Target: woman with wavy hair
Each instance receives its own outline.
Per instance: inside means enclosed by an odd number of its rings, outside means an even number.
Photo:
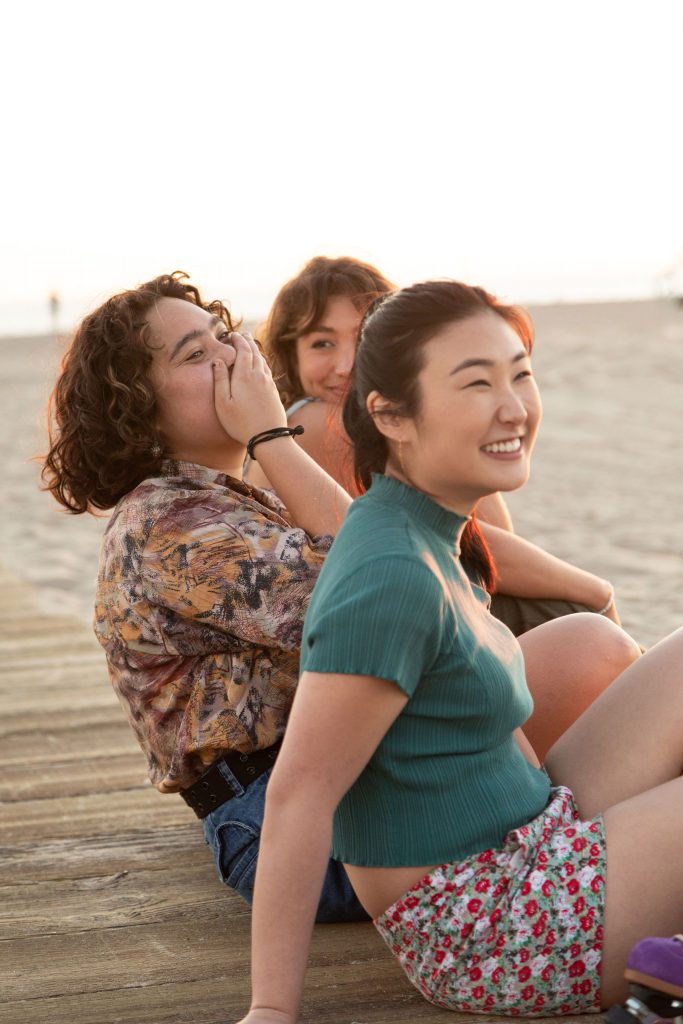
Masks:
[[[524,735],[532,704],[519,642],[488,610],[491,564],[477,540],[472,510],[483,496],[524,485],[540,417],[540,403],[531,365],[529,318],[485,292],[450,280],[416,284],[376,301],[364,321],[343,423],[354,445],[356,476],[367,491],[353,503],[323,567],[308,608],[302,641],[301,676],[279,760],[269,782],[252,925],[252,1005],[242,1024],[294,1024],[298,1021],[312,921],[329,850],[345,864],[356,894],[410,980],[431,1003],[456,1011],[533,1017],[597,1011],[624,997],[623,971],[630,948],[644,936],[672,934],[683,926],[683,686],[683,629],[661,642],[620,675],[548,752],[543,769]]]
[[[200,818],[222,879],[251,901],[266,785],[283,734],[295,688],[304,611],[325,555],[350,503],[347,494],[295,444],[269,368],[249,333],[239,333],[222,302],[207,303],[182,272],[160,277],[112,297],[82,321],[67,352],[52,396],[51,445],[42,474],[49,491],[71,513],[113,509],[104,537],[97,584],[95,632],[106,653],[111,681],[147,759],[150,780],[162,794],[180,794]],[[365,919],[339,863],[331,863],[317,920]],[[242,481],[242,468],[247,450],[262,463],[283,501]]]
[[[499,493],[481,497],[475,513],[495,567],[491,585],[491,611],[522,640],[536,708],[528,729],[529,738],[540,757],[617,674],[638,657],[641,650],[622,633],[606,630],[585,616],[566,622],[560,630],[542,625],[577,612],[599,612],[619,623],[612,587],[606,580],[557,558],[516,534],[504,500]],[[353,368],[362,316],[372,301],[395,288],[376,267],[350,257],[329,258],[320,256],[311,259],[278,293],[260,336],[288,415],[288,424],[305,428],[296,441],[354,497],[362,492],[363,484],[354,476],[352,447],[341,420],[341,410]],[[574,647],[587,656],[573,676],[571,685],[557,675],[557,634],[574,635]],[[246,468],[247,479],[261,486],[270,486],[266,475],[256,462]],[[530,640],[527,631],[543,626]]]

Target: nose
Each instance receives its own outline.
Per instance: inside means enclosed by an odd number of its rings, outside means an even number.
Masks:
[[[526,405],[521,396],[512,389],[508,388],[503,395],[500,402],[498,415],[503,423],[520,424],[525,422],[528,417],[528,410]]]
[[[335,364],[335,371],[339,377],[348,378],[352,371],[355,360],[356,344],[354,338],[353,342],[340,346],[337,351],[337,358]]]

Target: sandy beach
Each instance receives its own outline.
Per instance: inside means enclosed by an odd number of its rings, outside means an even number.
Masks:
[[[624,625],[643,644],[650,645],[683,623],[683,539],[679,523],[683,504],[683,461],[678,436],[683,380],[683,308],[668,300],[534,307],[537,341],[535,364],[545,408],[530,484],[508,499],[518,532],[554,553],[613,581]],[[0,562],[37,589],[43,609],[61,614],[70,610],[86,621],[90,620],[100,537],[107,519],[65,514],[38,486],[39,467],[30,457],[45,450],[45,405],[64,344],[50,338],[0,338],[0,445],[5,483],[0,495]]]

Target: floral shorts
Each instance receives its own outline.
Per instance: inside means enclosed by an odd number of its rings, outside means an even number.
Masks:
[[[604,828],[601,816],[589,821],[579,820],[572,793],[563,787],[553,788],[549,802],[542,814],[528,824],[509,832],[500,848],[484,851],[459,863],[443,865],[432,871],[374,922],[413,983],[431,1003],[453,1010],[492,1014],[543,1016],[599,1011],[606,858]]]

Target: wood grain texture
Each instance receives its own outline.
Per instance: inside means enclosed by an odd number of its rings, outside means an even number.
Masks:
[[[67,617],[39,615],[29,589],[0,567],[0,1024],[230,1024],[248,1008],[250,911],[239,897],[219,883],[200,823],[178,797],[159,795],[147,782],[144,760],[109,685],[103,654],[84,626]],[[323,925],[315,928],[302,1024],[457,1024],[474,1018],[430,1007],[403,976],[372,925]],[[584,1018],[564,1018],[570,1024]]]

